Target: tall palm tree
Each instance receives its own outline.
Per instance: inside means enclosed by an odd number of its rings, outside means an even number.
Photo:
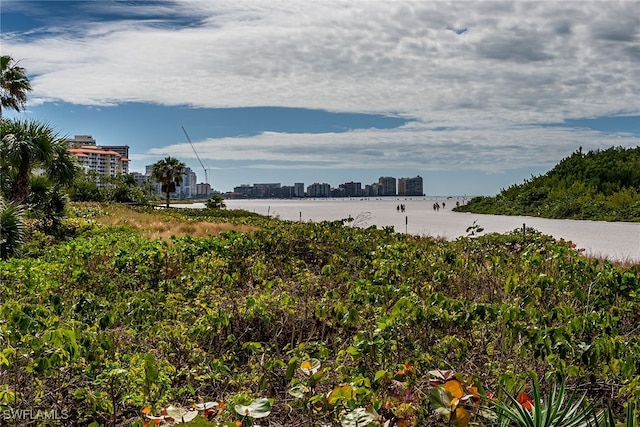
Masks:
[[[10,182],[4,184],[10,188],[11,199],[21,204],[26,204],[29,191],[29,182],[33,171],[40,171],[48,177],[54,184],[65,185],[72,183],[78,170],[78,166],[72,154],[67,151],[67,145],[64,139],[59,137],[49,124],[31,120],[9,119],[3,118],[0,123],[0,167]]]
[[[0,117],[2,117],[2,108],[10,108],[19,111],[26,105],[27,95],[32,89],[24,68],[17,65],[13,58],[7,55],[0,56],[0,97],[1,101],[0,110]]]
[[[168,208],[170,204],[170,194],[176,191],[176,186],[179,186],[182,182],[184,172],[186,167],[184,163],[173,157],[166,157],[152,165],[152,177],[158,182],[162,184],[162,187],[161,191],[166,194],[166,207]]]

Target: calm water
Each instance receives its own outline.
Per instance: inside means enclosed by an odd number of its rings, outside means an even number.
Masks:
[[[354,218],[354,223],[360,226],[393,226],[396,231],[436,237],[441,237],[452,240],[467,234],[466,229],[474,223],[484,228],[484,233],[493,232],[505,232],[521,229],[524,224],[546,234],[574,242],[578,248],[583,248],[587,254],[614,260],[626,260],[640,262],[640,223],[616,223],[597,221],[565,220],[557,220],[518,216],[507,216],[460,213],[451,211],[458,199],[463,204],[463,199],[449,198],[399,198],[354,199],[250,200],[226,200],[227,207],[233,209],[242,209],[287,220],[315,221],[344,219],[349,217]],[[405,212],[397,212],[398,204],[405,204]],[[441,207],[439,211],[434,211],[433,205],[437,201]],[[447,206],[442,208],[443,201]]]

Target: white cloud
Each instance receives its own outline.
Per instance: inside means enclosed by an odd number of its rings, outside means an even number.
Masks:
[[[297,134],[266,132],[254,137],[213,139],[193,143],[196,150],[203,161],[242,161],[255,163],[261,167],[282,167],[281,162],[333,169],[383,169],[397,167],[400,163],[403,167],[431,170],[443,170],[460,169],[492,173],[526,167],[551,167],[558,159],[568,156],[580,145],[586,151],[611,145],[612,137],[595,131],[555,127],[544,128],[529,126],[493,129],[453,129],[446,131],[419,129],[415,126],[391,130],[364,130],[341,133],[323,134]],[[184,158],[196,158],[189,144],[177,144],[151,150],[148,154],[158,156],[168,155]],[[640,145],[640,138],[622,134],[616,141],[616,145],[633,146]]]
[[[640,18],[637,2],[530,1],[482,2],[375,1],[181,0],[152,9],[132,9],[127,20],[55,23],[61,26],[44,30],[45,38],[3,32],[3,51],[12,53],[34,75],[32,82],[36,102],[58,100],[87,105],[111,105],[125,101],[204,107],[283,106],[350,112],[379,112],[417,118],[403,129],[311,135],[266,133],[252,138],[219,139],[196,144],[203,157],[213,159],[244,160],[251,154],[264,168],[276,161],[321,162],[328,167],[381,167],[402,164],[433,168],[450,166],[496,172],[502,169],[553,164],[580,145],[587,149],[611,145],[610,139],[595,132],[531,126],[536,123],[560,122],[566,118],[596,117],[621,113],[640,114]],[[171,146],[150,151],[148,155],[166,153],[184,156],[189,147]],[[638,138],[624,137],[625,146],[638,146]],[[437,132],[429,129],[441,126],[452,130]]]
[[[455,122],[472,118],[496,118],[517,122],[557,120],[562,117],[595,116],[625,110],[639,111],[640,80],[637,51],[640,40],[640,25],[635,2],[491,2],[340,2],[184,1],[152,11],[155,19],[79,23],[64,33],[52,31],[50,37],[21,39],[13,34],[3,35],[4,49],[21,58],[29,71],[37,74],[33,80],[34,96],[87,104],[106,104],[125,101],[135,101],[215,107],[269,105],[327,109],[335,111],[398,112],[426,119],[434,116]],[[160,13],[169,18],[191,14],[192,25],[161,25]],[[469,29],[461,35],[446,29],[452,25]]]

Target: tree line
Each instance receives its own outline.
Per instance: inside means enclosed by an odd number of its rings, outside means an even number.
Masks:
[[[503,190],[495,197],[476,197],[471,199],[468,204],[458,207],[455,211],[509,215],[523,215],[563,219],[579,219],[617,221],[640,221],[640,147],[628,148],[614,146],[607,149],[583,152],[581,147],[570,156],[562,160],[551,170],[543,175],[526,180],[521,184],[511,186]]]

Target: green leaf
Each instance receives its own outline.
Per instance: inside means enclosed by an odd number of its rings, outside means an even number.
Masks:
[[[155,358],[153,354],[147,353],[145,356],[145,379],[148,385],[149,385],[157,381],[158,377],[158,371]]]
[[[296,366],[297,368],[298,357],[294,355],[289,362],[285,376],[286,380],[289,381],[293,378],[295,372]]]
[[[324,372],[322,371],[317,371],[319,372],[315,372],[309,379],[309,386],[314,387],[324,376]]]
[[[242,405],[236,405],[234,409],[239,415],[246,416],[254,418],[262,418],[267,416],[271,413],[272,405],[268,398],[259,398],[255,400],[248,406]]]
[[[4,354],[3,352],[0,352],[0,366],[10,367],[10,363],[8,359]]]
[[[374,382],[376,382],[382,378],[386,377],[388,373],[384,370],[378,370],[375,375],[374,378]]]
[[[340,419],[342,427],[363,427],[371,423],[376,420],[376,415],[368,412],[364,407],[358,407],[360,408],[355,408],[352,412],[348,413]]]
[[[183,423],[187,423],[193,420],[198,414],[197,410],[183,408],[170,405],[166,409],[167,415],[173,419],[175,424]]]
[[[451,394],[442,386],[431,389],[428,394],[428,398],[431,406],[437,413],[444,417],[449,417],[451,413]]]
[[[288,393],[297,398],[303,398],[305,395],[309,390],[309,388],[303,385],[293,386],[289,391],[290,392]]]
[[[327,402],[332,406],[339,402],[344,401],[348,401],[352,399],[354,391],[352,386],[348,384],[341,384],[332,390],[327,397]]]

